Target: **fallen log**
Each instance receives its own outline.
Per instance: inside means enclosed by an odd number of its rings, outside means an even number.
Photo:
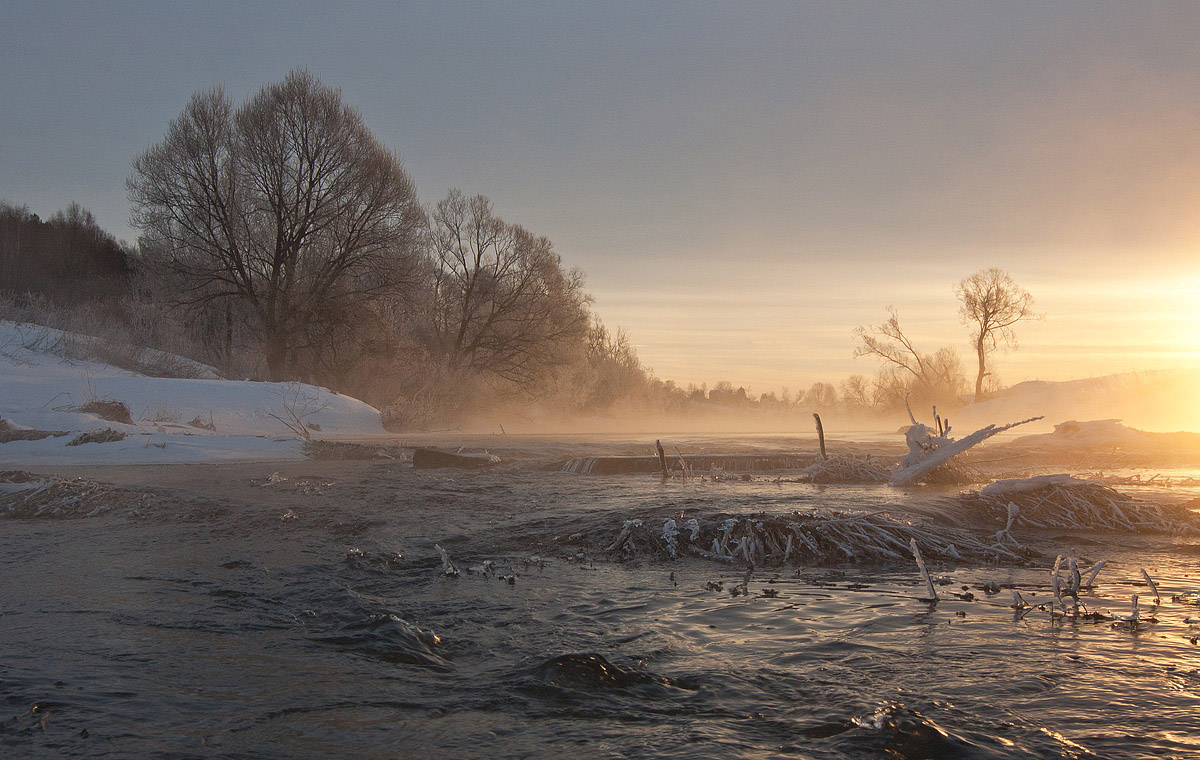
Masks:
[[[442,468],[479,469],[494,466],[501,463],[501,459],[495,455],[487,454],[471,454],[455,453],[429,448],[416,448],[413,457],[413,467],[417,469],[437,469]]]
[[[1042,419],[1041,416],[1001,426],[990,425],[960,439],[954,440],[936,435],[935,431],[920,423],[916,423],[905,433],[909,448],[909,453],[889,479],[890,485],[906,485],[914,482],[949,460],[991,437],[1017,426]]]

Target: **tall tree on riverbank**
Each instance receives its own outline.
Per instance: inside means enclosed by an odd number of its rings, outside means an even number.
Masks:
[[[989,374],[988,357],[999,348],[1016,348],[1017,340],[1013,327],[1017,322],[1040,318],[1033,310],[1034,298],[1011,278],[1009,274],[998,268],[989,268],[975,273],[961,280],[955,287],[955,294],[961,302],[960,319],[971,328],[970,338],[977,356],[978,366],[974,397],[975,403],[984,400],[983,385],[985,377]]]
[[[452,370],[467,370],[528,387],[545,376],[546,371],[567,362],[586,336],[590,320],[580,271],[565,271],[549,240],[496,217],[489,200],[480,194],[469,198],[454,189],[430,211],[428,243],[433,271],[432,344]]]
[[[307,71],[295,70],[281,83],[270,85],[236,110],[220,87],[194,95],[182,114],[169,125],[165,140],[136,158],[128,187],[133,207],[132,224],[145,233],[145,250],[164,259],[184,277],[183,302],[203,306],[227,298],[243,301],[253,315],[269,377],[278,380],[295,374],[296,355],[325,320],[354,318],[355,309],[406,283],[415,271],[424,219],[412,183],[395,154],[384,147],[363,124],[360,114],[343,102],[339,91],[325,86]]]

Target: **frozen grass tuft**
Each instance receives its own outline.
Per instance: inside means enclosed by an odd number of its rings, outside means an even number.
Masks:
[[[1135,532],[1143,531],[1181,533],[1200,533],[1200,517],[1183,505],[1171,507],[1134,499],[1100,483],[1058,475],[997,482],[963,497],[967,504],[977,506],[998,521],[1007,521],[1009,527],[1054,528]]]
[[[102,430],[88,431],[81,433],[65,445],[70,446],[76,446],[91,443],[105,443],[118,442],[124,440],[128,436],[123,432],[117,431],[110,428],[106,428]]]

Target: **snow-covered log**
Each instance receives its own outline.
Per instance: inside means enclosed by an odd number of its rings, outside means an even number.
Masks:
[[[1050,474],[1024,478],[1018,478],[998,480],[980,489],[980,494],[989,497],[994,497],[1039,490],[1053,486],[1073,486],[1085,484],[1093,481],[1080,479],[1068,474]]]
[[[922,424],[918,423],[910,427],[906,434],[909,451],[889,480],[891,485],[902,485],[911,484],[949,460],[991,437],[1017,426],[1042,419],[1040,416],[1001,426],[990,425],[955,441],[935,434],[937,432]]]

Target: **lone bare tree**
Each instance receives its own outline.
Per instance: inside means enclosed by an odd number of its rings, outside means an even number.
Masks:
[[[549,368],[564,362],[584,337],[590,320],[580,272],[564,270],[549,240],[496,217],[487,198],[481,195],[468,198],[455,189],[430,212],[429,243],[433,267],[433,331],[436,348],[452,367],[502,378],[526,387],[534,382]]]
[[[344,104],[339,91],[323,85],[307,71],[295,70],[282,82],[270,85],[235,111],[220,87],[194,95],[181,115],[170,123],[165,140],[136,158],[127,186],[133,206],[132,224],[143,231],[152,249],[185,277],[184,303],[202,306],[223,299],[240,299],[250,308],[270,378],[279,380],[294,370],[295,354],[320,321],[354,313],[352,308],[406,282],[417,262],[424,218],[412,184],[396,157],[366,129],[358,112]]]
[[[978,359],[978,367],[974,397],[975,403],[984,399],[983,386],[984,378],[989,374],[988,357],[998,348],[1016,348],[1017,342],[1013,326],[1020,321],[1039,318],[1033,310],[1034,298],[1013,280],[1009,274],[998,268],[989,268],[975,273],[961,280],[955,287],[955,294],[962,304],[959,311],[961,320],[971,328],[970,337]]]

